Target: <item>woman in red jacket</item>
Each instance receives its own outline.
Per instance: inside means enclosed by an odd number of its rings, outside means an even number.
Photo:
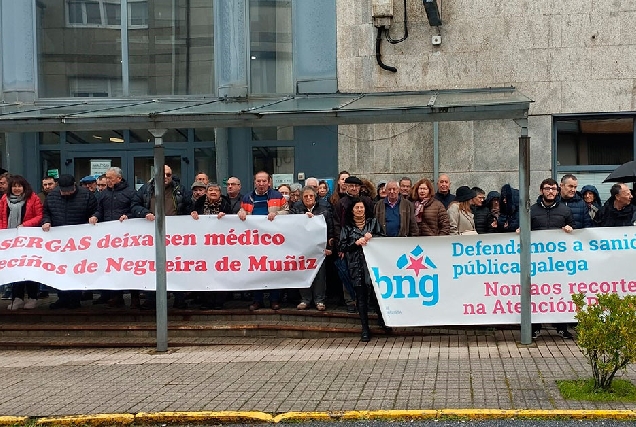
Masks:
[[[0,198],[0,229],[8,229],[22,227],[35,227],[40,226],[43,214],[43,206],[38,197],[33,191],[31,185],[27,182],[25,178],[19,175],[12,175],[9,179],[9,192]],[[38,290],[39,284],[31,281],[13,283],[13,299],[8,308],[11,310],[16,310],[21,308],[32,309],[36,307]],[[24,299],[25,293],[25,288],[30,299],[25,303]]]

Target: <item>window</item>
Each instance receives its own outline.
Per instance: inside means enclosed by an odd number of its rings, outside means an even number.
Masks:
[[[67,0],[67,22],[68,26],[93,27],[120,28],[121,22],[121,0]],[[148,28],[148,0],[128,0],[128,19],[129,27],[134,28]]]

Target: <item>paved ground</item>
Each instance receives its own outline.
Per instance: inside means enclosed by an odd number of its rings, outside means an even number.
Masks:
[[[166,353],[157,353],[153,350],[123,349],[0,351],[0,415],[52,416],[70,414],[127,413],[163,411],[260,411],[266,412],[407,409],[483,408],[502,409],[635,409],[632,404],[565,401],[560,396],[554,380],[590,377],[588,364],[574,342],[557,337],[554,330],[545,330],[536,347],[518,347],[519,333],[511,331],[490,331],[485,329],[412,338],[396,337],[378,338],[365,345],[356,339],[318,339],[312,340],[219,338],[218,346],[177,348]],[[631,366],[624,375],[631,380],[636,380],[636,370]]]

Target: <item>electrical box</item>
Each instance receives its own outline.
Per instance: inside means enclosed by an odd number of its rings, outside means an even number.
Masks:
[[[385,27],[387,28],[391,25],[393,17],[393,0],[372,0],[372,15],[375,27]]]

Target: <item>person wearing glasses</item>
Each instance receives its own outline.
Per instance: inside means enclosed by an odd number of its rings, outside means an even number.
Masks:
[[[530,212],[531,230],[537,230],[560,229],[567,233],[571,233],[575,226],[571,209],[560,201],[558,197],[559,191],[558,183],[553,178],[547,178],[541,182],[540,189],[541,193],[536,203],[531,206]],[[572,339],[572,335],[567,329],[567,324],[561,323],[555,325],[560,336],[566,339]],[[534,340],[540,336],[542,325],[532,323],[532,336]]]
[[[186,193],[181,185],[173,179],[173,173],[170,166],[164,165],[164,186],[165,196],[163,201],[165,216],[190,215],[190,204]],[[150,221],[154,221],[155,217],[154,213],[156,204],[155,195],[155,181],[154,178],[143,185],[136,193],[131,210],[132,217],[139,218],[145,218]],[[186,309],[187,305],[184,292],[174,292],[175,298],[173,307],[179,309]],[[155,297],[154,292],[146,292],[146,299],[141,305],[141,309],[155,309]]]
[[[244,196],[241,192],[241,184],[240,180],[236,177],[232,176],[233,177],[228,178],[226,184],[226,193],[228,198],[230,202],[232,214],[238,214],[241,207],[241,201]]]

